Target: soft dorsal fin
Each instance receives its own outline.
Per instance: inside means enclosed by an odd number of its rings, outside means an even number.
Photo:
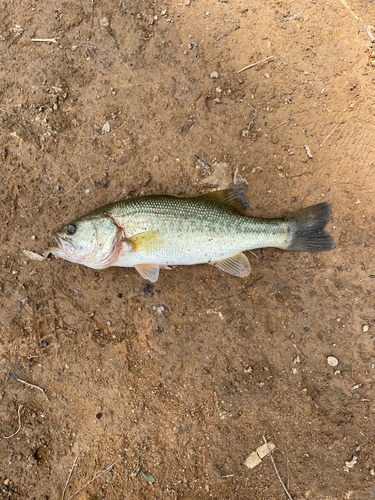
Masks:
[[[159,266],[156,264],[139,264],[133,267],[135,267],[135,268],[142,277],[152,282],[156,282],[158,280],[159,274]]]
[[[243,253],[239,253],[231,257],[212,263],[212,265],[218,268],[223,271],[228,273],[234,276],[241,277],[245,277],[249,275],[251,270],[250,264],[246,256]]]
[[[243,190],[240,187],[236,186],[230,189],[221,190],[206,194],[199,197],[199,198],[214,202],[223,204],[237,211],[242,212],[249,208],[248,200]]]

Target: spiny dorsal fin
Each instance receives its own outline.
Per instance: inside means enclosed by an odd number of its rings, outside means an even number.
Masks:
[[[152,282],[156,282],[158,280],[159,274],[159,266],[156,264],[140,264],[135,266],[135,268],[143,278],[148,280]]]
[[[243,190],[240,187],[236,186],[230,189],[221,190],[206,194],[199,197],[199,198],[214,202],[223,204],[237,211],[242,212],[249,208],[248,200]]]
[[[250,264],[247,258],[242,252],[236,255],[211,264],[223,271],[228,273],[234,276],[241,277],[245,277],[249,275],[251,270]]]

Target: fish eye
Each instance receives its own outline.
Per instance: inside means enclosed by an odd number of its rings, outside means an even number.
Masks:
[[[72,223],[68,225],[66,232],[67,234],[72,235],[76,233],[77,229],[78,229],[77,224],[73,223]]]

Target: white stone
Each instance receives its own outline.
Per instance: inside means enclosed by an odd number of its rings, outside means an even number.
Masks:
[[[257,448],[256,451],[260,458],[262,459],[269,454],[268,448],[269,447],[270,450],[272,451],[276,448],[274,443],[271,442],[269,443],[267,448],[267,445],[265,444]]]
[[[327,362],[330,366],[334,367],[338,365],[338,361],[339,362],[337,358],[333,356],[328,356],[327,358]]]
[[[256,451],[255,451],[251,453],[247,459],[246,458],[245,465],[250,469],[252,469],[261,463],[261,459],[257,453]]]
[[[109,122],[106,122],[103,126],[102,128],[103,132],[109,133],[111,129],[110,126]]]

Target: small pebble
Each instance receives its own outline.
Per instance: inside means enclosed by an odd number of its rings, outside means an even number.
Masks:
[[[191,4],[191,0],[185,0],[185,2],[184,2],[186,6],[189,6]]]
[[[330,366],[334,367],[338,365],[338,361],[339,362],[337,358],[333,356],[328,356],[327,358],[327,362]]]
[[[212,79],[216,79],[220,77],[219,76],[218,72],[214,71],[210,74],[210,76]]]
[[[346,461],[345,464],[348,468],[353,468],[356,464],[358,460],[357,456],[354,455],[350,461]]]
[[[109,328],[112,324],[111,321],[108,320],[106,323]]]
[[[308,145],[304,145],[304,147],[306,151],[307,155],[309,159],[313,159],[313,156],[310,149]]]
[[[103,27],[108,27],[110,23],[109,22],[108,18],[106,17],[104,17],[100,19],[100,25]]]
[[[110,126],[109,122],[107,122],[103,125],[102,130],[104,132],[109,133],[111,129]]]
[[[31,238],[31,240],[35,241],[36,240],[36,236],[34,235],[32,235]]]
[[[366,323],[366,325],[363,325],[363,332],[365,333],[369,331],[369,327]]]

